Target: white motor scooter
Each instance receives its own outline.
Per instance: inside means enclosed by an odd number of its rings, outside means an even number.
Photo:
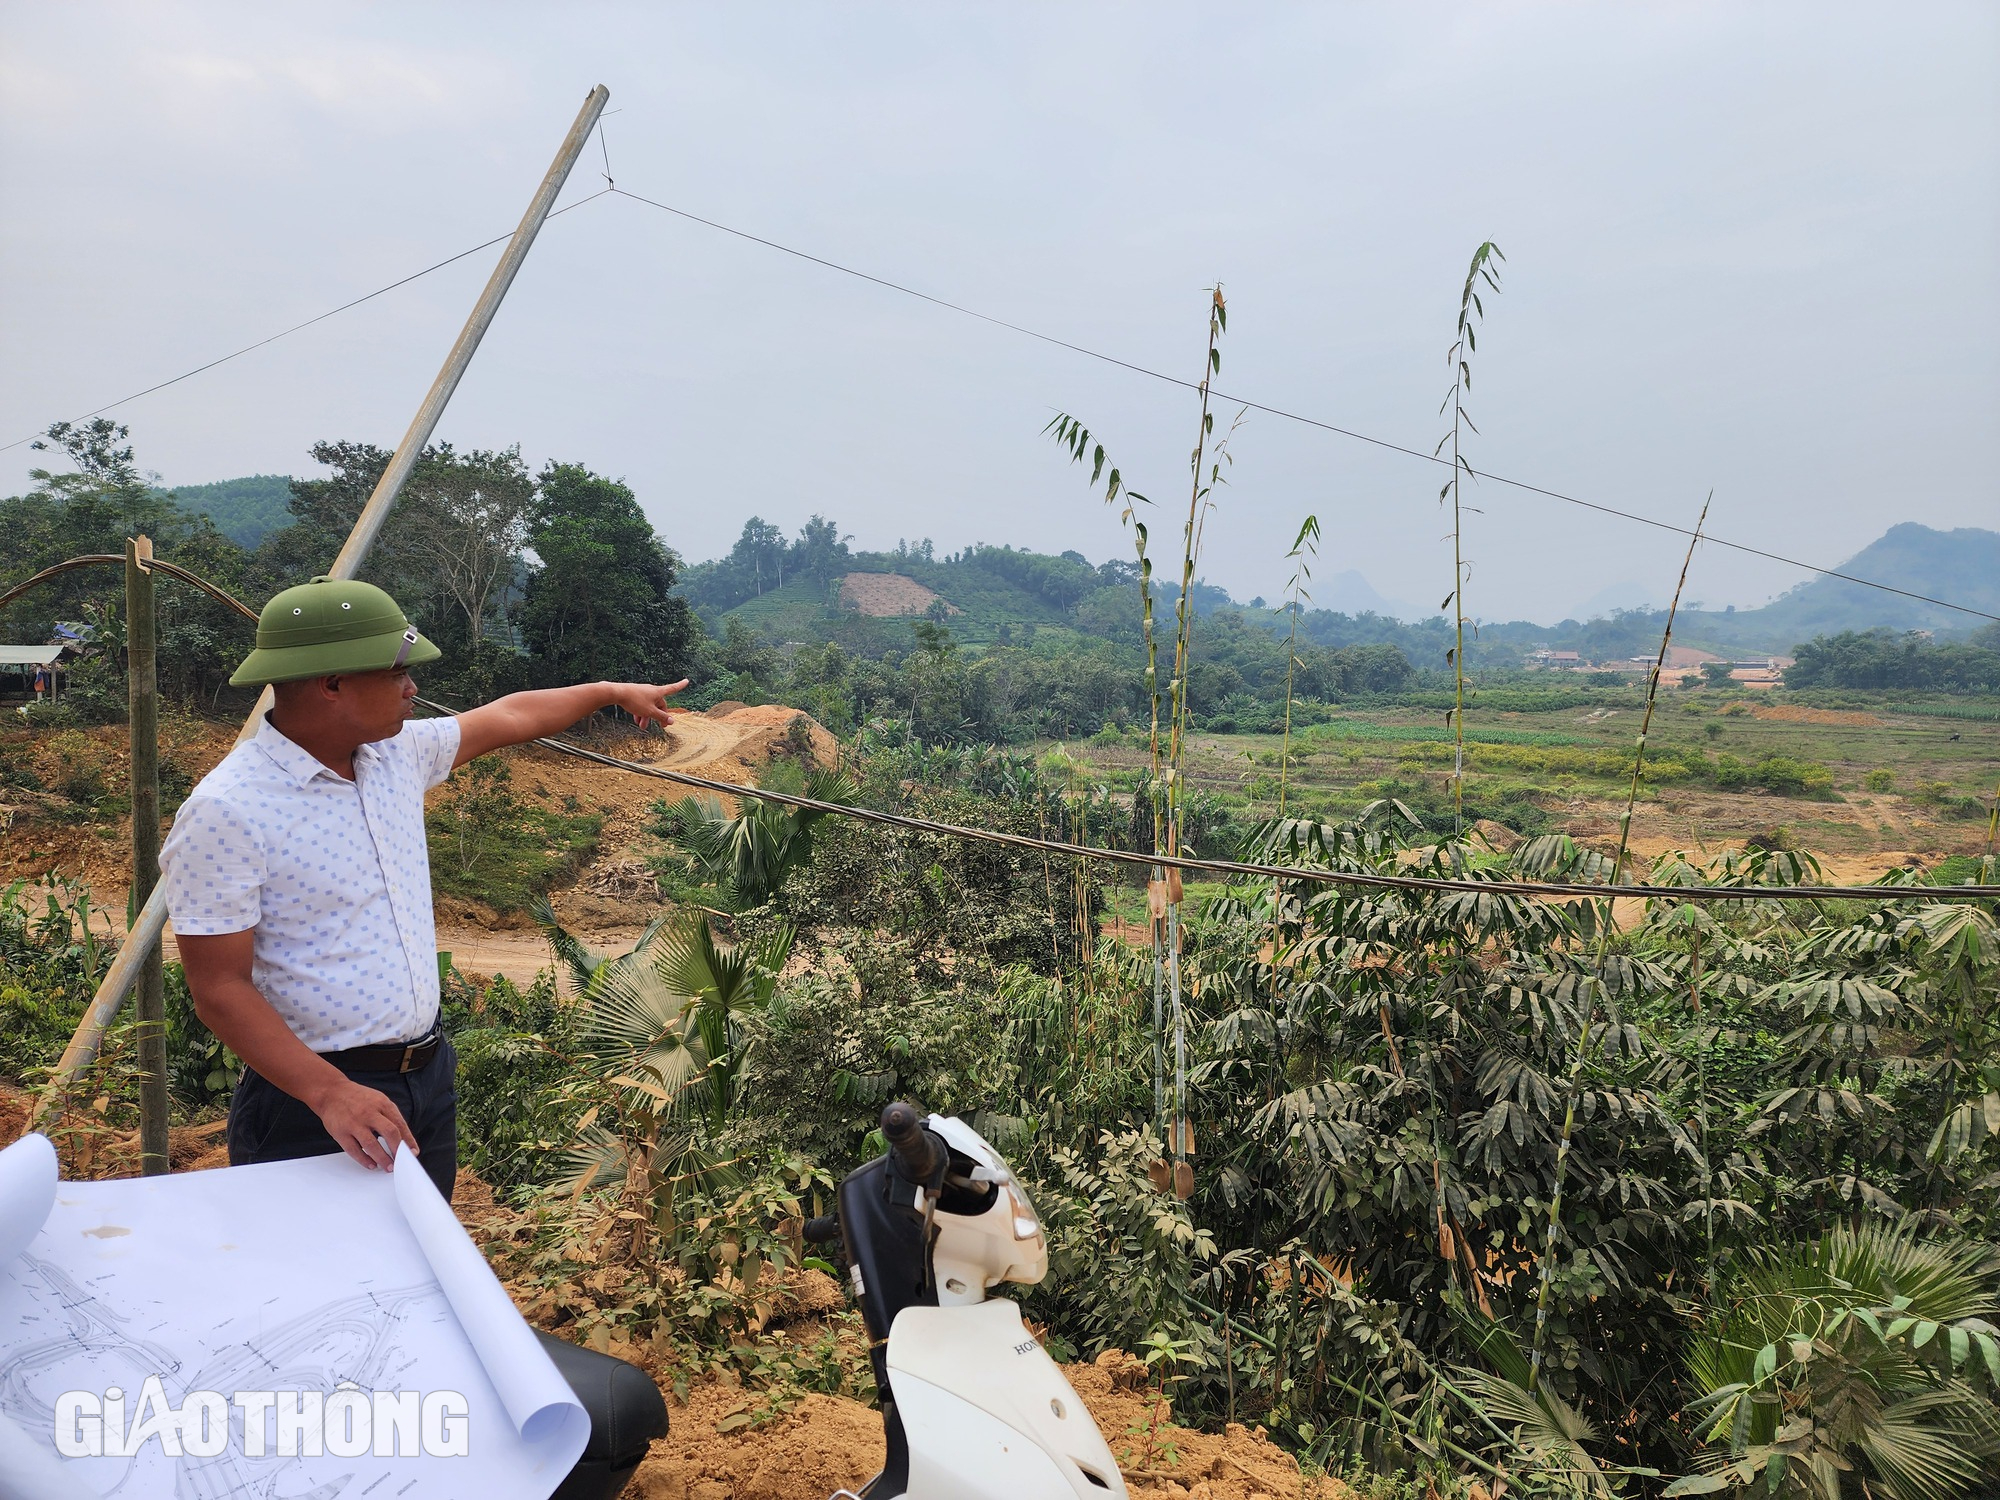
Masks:
[[[1001,1283],[1037,1284],[1047,1272],[1047,1249],[1039,1218],[1004,1161],[978,1133],[960,1120],[934,1115],[923,1121],[911,1105],[896,1102],[884,1110],[880,1123],[890,1150],[844,1178],[838,1193],[838,1214],[807,1223],[807,1240],[844,1242],[850,1284],[868,1327],[884,1422],[886,1455],[883,1470],[858,1490],[839,1490],[833,1500],[1103,1500],[1128,1494],[1119,1469],[1091,1416],[1048,1354],[1023,1325],[1015,1302],[986,1296]]]

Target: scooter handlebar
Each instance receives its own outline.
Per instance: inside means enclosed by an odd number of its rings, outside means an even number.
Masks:
[[[914,1183],[930,1183],[940,1164],[937,1142],[925,1128],[915,1107],[905,1102],[895,1101],[885,1108],[879,1123],[885,1139],[907,1178]]]

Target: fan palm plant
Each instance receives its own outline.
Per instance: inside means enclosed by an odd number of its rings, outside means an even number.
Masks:
[[[2000,1482],[2000,1327],[2000,1252],[1974,1241],[1919,1238],[1914,1225],[1876,1223],[1835,1229],[1808,1244],[1749,1251],[1689,1347],[1687,1371],[1702,1393],[1693,1404],[1707,1448],[1701,1471],[1671,1485],[1668,1496],[1709,1493],[1756,1484],[1769,1494],[1815,1500],[1868,1496],[1894,1500],[1950,1500],[1993,1493]]]
[[[1492,1425],[1509,1433],[1518,1459],[1535,1467],[1535,1478],[1577,1494],[1603,1497],[1616,1493],[1614,1476],[1586,1448],[1598,1440],[1598,1430],[1579,1410],[1534,1379],[1530,1358],[1512,1331],[1500,1323],[1465,1310],[1459,1306],[1459,1330],[1484,1361],[1484,1365],[1464,1367],[1455,1372],[1457,1381]]]
[[[749,1047],[746,1017],[769,1008],[794,935],[783,923],[750,943],[720,944],[700,912],[650,925],[631,952],[612,958],[593,956],[549,918],[551,945],[570,972],[590,1013],[586,1034],[589,1053],[616,1102],[617,1131],[600,1123],[601,1109],[586,1113],[571,1151],[569,1182],[574,1191],[644,1176],[650,1197],[670,1219],[671,1186],[679,1180],[714,1178],[725,1169],[715,1149],[736,1102]]]

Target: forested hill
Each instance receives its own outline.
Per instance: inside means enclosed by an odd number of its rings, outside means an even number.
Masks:
[[[680,588],[714,634],[724,635],[732,622],[775,643],[835,641],[864,655],[907,646],[914,640],[917,619],[944,625],[961,645],[1024,645],[1052,634],[1137,645],[1143,636],[1136,565],[1121,559],[1098,564],[1073,551],[1052,555],[1005,547],[979,546],[940,556],[928,541],[886,552],[856,551],[833,523],[814,517],[796,541],[787,542],[776,528],[753,518],[730,556],[687,568]],[[1317,646],[1394,645],[1426,666],[1442,660],[1449,632],[1442,617],[1410,624],[1377,614],[1306,610],[1300,615],[1300,642]],[[1197,613],[1217,628],[1280,634],[1288,627],[1283,610],[1239,604],[1223,589],[1198,581],[1192,597]],[[1159,630],[1171,636],[1172,601],[1155,581]],[[1526,624],[1498,628],[1524,637],[1541,629]],[[876,581],[907,580],[919,588],[883,589]],[[908,614],[877,614],[883,608],[908,609]]]
[[[1055,555],[981,545],[941,557],[928,542],[884,552],[857,551],[835,523],[816,516],[790,541],[774,526],[753,517],[729,555],[687,569],[681,590],[718,636],[731,620],[775,643],[835,641],[864,652],[908,645],[914,618],[927,609],[964,645],[1023,644],[1038,631],[1056,630],[1102,639],[1137,641],[1140,627],[1135,567],[1122,559],[1097,565],[1075,551]],[[1790,654],[1814,636],[1874,630],[1933,630],[1942,638],[1962,637],[1982,623],[1971,616],[1844,580],[1820,576],[1759,610],[1682,610],[1675,638],[1723,654]],[[1843,564],[1840,571],[2000,614],[2000,533],[1970,528],[1944,532],[1905,522]],[[1618,660],[1656,649],[1665,612],[1634,609],[1591,620],[1481,622],[1468,659],[1512,664],[1539,647],[1580,651],[1588,660]],[[1419,668],[1442,666],[1450,632],[1443,617],[1400,621],[1385,614],[1308,609],[1298,629],[1305,642],[1326,647],[1394,644]],[[1285,613],[1258,600],[1239,605],[1220,588],[1198,583],[1195,602],[1203,617],[1233,610],[1245,625],[1282,633],[1289,627]],[[902,597],[909,615],[885,618],[872,613],[889,594],[879,587],[842,587],[852,575],[895,575],[923,587]]]
[[[184,512],[207,516],[222,534],[246,549],[255,549],[266,536],[291,524],[291,478],[283,475],[255,475],[203,484],[178,486],[168,495]]]

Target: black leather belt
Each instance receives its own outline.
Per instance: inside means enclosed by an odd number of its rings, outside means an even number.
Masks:
[[[415,1041],[364,1046],[319,1054],[323,1059],[346,1071],[407,1073],[421,1069],[431,1063],[442,1043],[442,1028],[434,1027],[426,1036]]]

